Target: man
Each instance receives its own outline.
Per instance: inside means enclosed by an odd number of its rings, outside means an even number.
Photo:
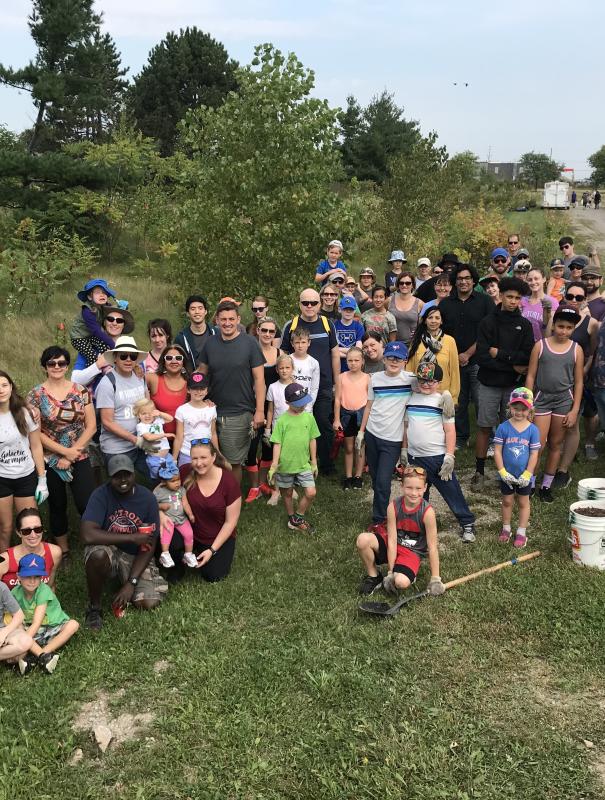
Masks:
[[[600,205],[601,199],[601,194],[597,189],[594,194],[594,206],[595,210],[598,210]]]
[[[589,266],[589,260],[587,256],[583,255],[575,255],[569,263],[567,267],[566,283],[573,282],[581,282],[582,273],[585,267]]]
[[[575,257],[574,246],[574,241],[572,237],[568,236],[564,236],[559,239],[559,248],[562,254],[563,263],[566,268],[564,273],[564,277],[567,281],[569,278],[569,265]]]
[[[455,416],[456,430],[456,448],[466,447],[470,436],[469,405],[472,399],[476,413],[478,406],[478,387],[477,374],[479,368],[475,359],[478,326],[482,319],[494,311],[495,305],[489,296],[474,290],[479,278],[476,268],[460,262],[451,274],[453,288],[450,296],[442,300],[439,305],[443,321],[443,332],[452,336],[456,342],[460,369],[460,392]]]
[[[206,340],[199,357],[198,370],[209,376],[209,397],[217,406],[217,432],[221,451],[226,460],[232,465],[233,476],[241,483],[242,465],[246,462],[250,443],[251,430],[263,427],[265,423],[264,405],[266,389],[264,379],[264,358],[258,341],[239,329],[241,320],[237,304],[232,301],[223,301],[217,306],[216,319],[219,334]]]
[[[505,248],[496,248],[491,252],[490,259],[490,266],[488,271],[496,274],[501,278],[502,278],[509,274],[511,266],[511,259],[508,252]]]
[[[522,317],[519,309],[521,298],[527,291],[525,283],[517,277],[502,279],[499,284],[501,305],[479,323],[475,356],[478,367],[478,424],[475,453],[476,457],[476,470],[471,480],[471,488],[477,491],[483,490],[485,481],[484,472],[489,442],[493,429],[504,421],[511,392],[526,372],[534,342],[533,330],[530,322]]]
[[[85,546],[84,559],[89,602],[85,623],[91,630],[99,631],[103,623],[101,600],[105,584],[112,578],[117,580],[121,587],[115,596],[112,604],[115,610],[123,609],[130,603],[141,610],[149,610],[159,605],[167,593],[168,585],[159,574],[153,556],[160,529],[159,507],[152,492],[136,484],[132,461],[125,455],[115,455],[108,460],[109,481],[95,490],[91,495],[81,520],[80,535]]]
[[[185,303],[185,310],[190,322],[175,338],[174,343],[181,346],[187,354],[190,369],[195,370],[204,344],[209,337],[214,335],[214,329],[206,324],[207,308],[207,301],[202,295],[194,294],[188,297]]]
[[[417,260],[417,275],[415,279],[416,283],[416,290],[430,278],[432,265],[430,259],[427,257],[423,257]]]
[[[518,251],[520,247],[520,241],[519,234],[511,234],[508,238],[508,253],[512,267],[515,263],[518,257],[519,259]]]
[[[286,353],[291,354],[293,350],[290,334],[299,326],[307,329],[311,338],[309,354],[319,362],[320,370],[320,380],[317,398],[312,409],[321,435],[317,444],[317,448],[320,471],[324,476],[336,472],[330,457],[333,432],[330,417],[332,406],[332,393],[334,384],[340,372],[340,354],[335,329],[332,322],[319,314],[320,298],[318,292],[312,289],[306,289],[301,292],[299,299],[300,314],[287,322],[284,328],[281,348]]]
[[[588,265],[582,269],[581,280],[585,287],[588,306],[591,316],[595,319],[601,322],[605,316],[605,298],[601,295],[602,273],[600,267]]]
[[[415,296],[425,303],[436,299],[435,284],[436,275],[425,281],[415,292]],[[437,263],[437,267],[441,268],[442,272],[450,272],[460,263],[458,257],[455,253],[445,253]]]

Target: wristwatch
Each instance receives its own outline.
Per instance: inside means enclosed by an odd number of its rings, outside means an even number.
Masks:
[[[211,551],[213,556],[215,556],[217,551],[215,550],[213,546],[209,546],[210,551]]]
[[[129,578],[129,583],[134,586],[136,587],[138,585],[139,579],[136,577],[133,577]]]

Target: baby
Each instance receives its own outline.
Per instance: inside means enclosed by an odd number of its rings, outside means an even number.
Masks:
[[[161,565],[166,568],[173,568],[175,564],[169,550],[175,528],[180,533],[184,540],[185,551],[182,562],[193,569],[199,565],[193,551],[193,532],[191,524],[195,519],[186,495],[186,491],[181,482],[178,467],[173,463],[171,467],[167,464],[159,468],[159,477],[161,481],[154,491],[160,510],[164,512],[166,517],[161,529],[160,538],[162,552],[159,560]]]
[[[166,413],[158,411],[153,401],[148,398],[143,398],[134,404],[133,412],[139,421],[136,427],[137,435],[142,442],[142,448],[146,454],[146,460],[151,480],[158,479],[158,471],[161,466],[176,466],[170,450],[169,438],[174,438],[174,434],[165,434],[163,427],[164,423],[173,422],[173,417]]]

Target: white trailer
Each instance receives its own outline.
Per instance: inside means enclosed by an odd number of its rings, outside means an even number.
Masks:
[[[569,196],[569,184],[564,181],[553,181],[545,183],[543,193],[542,208],[547,209],[569,209],[570,205]]]

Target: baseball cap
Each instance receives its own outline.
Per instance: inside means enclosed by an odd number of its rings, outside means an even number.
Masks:
[[[583,268],[589,265],[589,260],[587,256],[583,255],[576,255],[571,261],[568,266],[570,269],[574,267],[579,267]]]
[[[580,321],[581,317],[579,313],[576,310],[569,306],[564,305],[560,305],[556,311],[553,316],[553,322],[556,322],[558,320],[564,320],[574,324],[575,325]]]
[[[36,554],[27,554],[20,559],[18,563],[18,569],[17,573],[19,577],[32,577],[36,576],[41,577],[47,577],[48,575],[45,562],[44,557]]]
[[[418,380],[423,382],[436,381],[441,381],[443,378],[443,371],[439,364],[435,362],[422,362],[417,366],[416,376]]]
[[[488,283],[493,282],[499,283],[501,277],[496,274],[492,273],[488,273],[488,274],[479,279],[479,284],[483,286]]]
[[[426,257],[423,257],[418,259],[417,264],[417,268],[424,266],[431,267],[431,263],[430,259]]]
[[[408,359],[408,349],[404,342],[400,341],[393,341],[388,343],[384,349],[383,358],[396,358],[404,361]]]
[[[375,276],[375,274],[374,270],[370,267],[365,267],[361,269],[359,274],[362,275],[367,274],[365,275],[370,275]]]
[[[596,266],[590,265],[583,268],[582,272],[581,277],[594,276],[598,277],[602,277],[602,270]]]
[[[345,295],[340,299],[339,304],[339,309],[356,309],[357,305],[355,299],[349,295]]]
[[[390,255],[388,262],[398,261],[407,262],[404,252],[401,250],[393,250]]]
[[[532,266],[530,260],[523,258],[521,258],[516,261],[514,266],[513,271],[527,272]]]
[[[493,249],[490,256],[491,261],[498,257],[502,257],[508,260],[509,256],[509,252],[504,248],[501,247]]]
[[[284,393],[285,402],[289,405],[292,405],[296,407],[301,407],[312,401],[310,394],[306,391],[304,387],[297,383],[291,383],[286,386]]]
[[[511,392],[509,404],[517,403],[521,403],[529,409],[533,408],[534,395],[532,391],[526,387],[518,387]]]
[[[550,269],[564,267],[564,264],[562,259],[558,258],[553,258],[550,263],[549,267]]]
[[[520,259],[524,258],[529,259],[529,252],[528,250],[524,248],[520,248],[517,252],[517,258]]]
[[[333,247],[333,246],[338,247],[342,250],[344,249],[341,241],[336,239],[332,239],[328,244],[328,248]]]
[[[205,374],[198,372],[194,372],[187,378],[187,389],[203,389],[208,387],[208,378]]]
[[[127,471],[132,473],[136,472],[134,466],[131,460],[128,456],[122,454],[118,454],[111,457],[108,461],[107,466],[107,471],[110,478],[120,471]]]

